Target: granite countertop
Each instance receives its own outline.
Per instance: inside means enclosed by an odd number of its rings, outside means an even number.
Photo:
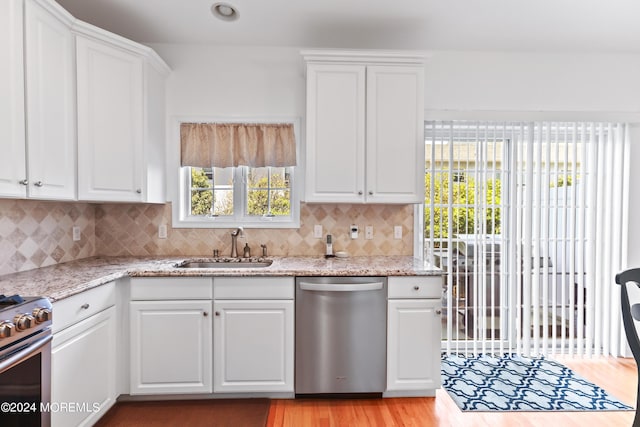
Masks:
[[[184,269],[177,266],[189,260],[207,260],[199,257],[158,257],[154,258],[128,257],[94,257],[12,274],[0,276],[0,293],[7,295],[18,294],[25,296],[46,296],[53,302],[124,277],[160,277],[239,276],[370,276],[442,275],[442,270],[409,256],[364,256],[344,258],[304,257],[267,257],[274,262],[270,266],[261,268]]]

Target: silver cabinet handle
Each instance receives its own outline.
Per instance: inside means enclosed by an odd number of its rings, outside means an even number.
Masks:
[[[373,195],[374,194],[373,191],[369,191],[368,193],[369,195]]]
[[[215,316],[220,316],[220,312],[219,311],[215,311],[214,315],[215,313]]]
[[[415,286],[412,288],[417,291],[421,288],[420,287],[416,285],[417,286]]]
[[[358,195],[363,195],[363,191],[358,191]]]
[[[20,180],[19,183],[19,184],[24,185],[25,185],[25,186],[29,184],[29,183],[28,179],[22,179],[24,180]]]
[[[382,282],[361,283],[355,284],[333,283],[316,283],[300,282],[300,290],[319,291],[346,292],[351,291],[363,291],[380,290],[383,286]]]
[[[136,189],[136,193],[141,194],[142,192],[142,190],[140,189]]]
[[[84,304],[79,308],[84,309],[85,309],[85,310],[89,308],[91,306],[87,303]]]
[[[208,312],[204,311],[203,314],[204,317],[207,317],[208,316]]]
[[[38,187],[42,187],[43,186],[43,182],[42,181],[38,181],[34,183],[34,186]]]
[[[435,314],[439,316],[440,314],[441,316],[442,311],[440,309],[436,309],[438,310],[435,310]]]

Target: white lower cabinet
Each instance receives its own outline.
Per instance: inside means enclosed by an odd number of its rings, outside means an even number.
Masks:
[[[294,306],[293,301],[216,301],[214,305],[214,392],[293,392],[293,357],[294,349],[293,340]]]
[[[387,340],[387,392],[398,395],[414,393],[431,394],[441,385],[440,368],[441,303],[439,298],[442,280],[438,275],[433,277],[389,277],[389,288]]]
[[[148,278],[132,278],[130,282],[129,327],[130,347],[129,351],[130,383],[129,391],[131,395],[206,393],[212,393],[212,279],[205,277],[190,278],[178,277],[150,277]]]
[[[115,307],[112,306],[55,334],[53,339],[52,356],[52,391],[51,400],[53,408],[73,407],[73,410],[51,410],[52,427],[91,426],[114,404],[117,396],[115,384],[116,374],[116,324]]]
[[[294,282],[293,277],[259,278],[214,278],[214,392],[219,393],[281,392],[292,393],[294,389]]]

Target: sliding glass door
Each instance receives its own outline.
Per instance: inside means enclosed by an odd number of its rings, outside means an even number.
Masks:
[[[451,122],[427,122],[425,126],[426,152],[424,222],[424,249],[426,258],[446,271],[443,293],[443,345],[446,351],[546,353],[554,352],[587,353],[609,352],[610,343],[604,331],[618,330],[615,303],[616,287],[611,286],[616,269],[623,265],[622,207],[626,186],[623,156],[626,145],[624,125],[585,123],[497,123],[455,121]]]

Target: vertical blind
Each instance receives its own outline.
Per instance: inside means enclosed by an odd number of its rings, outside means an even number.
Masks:
[[[426,159],[425,248],[427,256],[447,270],[444,297],[443,345],[447,352],[499,353],[513,351],[524,354],[543,354],[560,353],[586,355],[607,354],[620,355],[626,345],[620,320],[619,289],[614,282],[614,276],[625,264],[626,233],[624,203],[628,190],[624,160],[627,144],[626,125],[614,123],[562,123],[556,122],[512,123],[456,122],[427,122],[425,126]]]

